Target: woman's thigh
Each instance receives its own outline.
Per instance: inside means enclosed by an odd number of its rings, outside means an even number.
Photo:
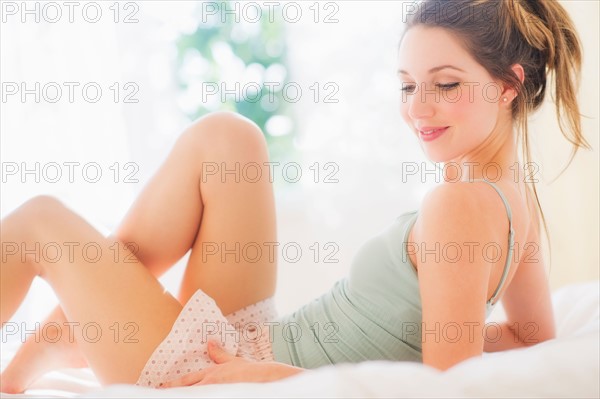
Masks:
[[[269,159],[267,144],[263,133],[257,125],[240,115],[229,113],[218,113],[208,117],[189,131],[188,141],[196,153],[197,162],[192,165],[200,168],[201,172],[198,177],[203,209],[202,219],[185,272],[179,296],[180,302],[185,303],[199,288],[213,298],[223,313],[227,314],[274,295],[276,287],[277,255],[276,208]]]

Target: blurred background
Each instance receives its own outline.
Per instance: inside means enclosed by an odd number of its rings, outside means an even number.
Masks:
[[[402,213],[417,208],[425,192],[440,182],[434,179],[402,178],[402,165],[411,162],[434,171],[399,115],[399,84],[395,75],[397,44],[402,30],[403,8],[402,1],[279,2],[269,10],[263,2],[229,2],[163,1],[79,2],[72,12],[62,3],[3,1],[0,49],[2,96],[0,121],[2,170],[1,213],[3,217],[30,197],[41,194],[55,195],[106,234],[114,230],[139,192],[164,159],[180,132],[194,119],[213,110],[234,110],[253,119],[265,132],[272,162],[300,164],[303,175],[296,182],[294,170],[274,169],[279,243],[297,243],[303,252],[295,259],[280,255],[276,299],[280,314],[289,312],[328,290],[334,282],[345,275],[360,244],[378,233]],[[552,239],[551,288],[599,278],[598,117],[598,1],[561,1],[577,25],[584,49],[582,85],[579,94],[584,133],[594,150],[579,152],[570,167],[554,181],[569,159],[570,146],[560,133],[549,94],[544,108],[530,119],[534,160],[541,165],[537,187]],[[38,278],[15,320],[38,321],[57,303],[50,288]],[[167,289],[176,292],[187,259],[187,255],[160,280]]]

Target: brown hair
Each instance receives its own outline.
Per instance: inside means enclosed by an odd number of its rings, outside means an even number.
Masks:
[[[518,96],[512,101],[512,118],[517,124],[525,165],[529,165],[530,155],[527,121],[528,116],[540,107],[545,97],[548,74],[554,78],[555,90],[553,97],[561,133],[573,146],[570,159],[563,172],[570,164],[580,147],[591,148],[581,132],[580,115],[576,97],[580,82],[582,55],[581,44],[573,23],[565,9],[555,0],[425,0],[404,9],[412,12],[407,16],[404,34],[412,27],[419,25],[444,28],[453,33],[477,62],[485,68],[492,77],[517,90]],[[550,245],[548,228],[538,197],[535,183],[530,181],[539,213],[537,220],[539,230],[540,216]],[[523,84],[509,67],[517,63],[524,68],[525,78]],[[570,128],[565,128],[563,121],[563,110]]]

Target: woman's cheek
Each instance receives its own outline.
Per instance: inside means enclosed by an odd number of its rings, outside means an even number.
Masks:
[[[465,90],[461,90],[453,98],[457,99],[450,103],[452,107],[452,111],[456,116],[460,118],[464,118],[469,115],[472,115],[476,110],[476,98],[474,94],[469,92]]]
[[[470,133],[467,135],[478,142],[477,133],[484,134],[490,127],[490,122],[493,128],[493,118],[490,118],[490,104],[484,100],[480,93],[475,90],[471,92],[464,90],[458,95],[454,96],[455,102],[447,102],[447,107],[446,111],[448,115],[452,115],[452,120],[448,123],[460,126],[461,131]]]

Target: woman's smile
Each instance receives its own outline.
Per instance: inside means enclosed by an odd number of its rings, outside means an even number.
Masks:
[[[432,141],[444,134],[449,128],[449,126],[445,127],[425,127],[421,129],[418,129],[418,133],[421,140],[426,141]]]

